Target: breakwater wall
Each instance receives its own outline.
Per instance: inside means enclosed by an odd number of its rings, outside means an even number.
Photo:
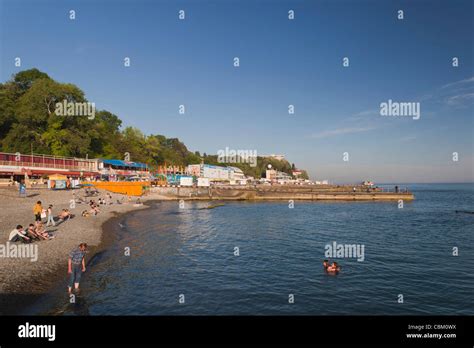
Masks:
[[[282,186],[255,187],[247,186],[242,187],[230,186],[190,187],[153,187],[149,190],[153,198],[164,200],[270,200],[330,200],[353,201],[410,201],[414,199],[414,195],[410,192],[391,192],[359,190],[353,193],[352,188],[333,188]]]

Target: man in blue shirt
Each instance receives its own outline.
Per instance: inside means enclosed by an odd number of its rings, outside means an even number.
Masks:
[[[70,295],[72,292],[73,282],[74,284],[74,288],[78,291],[82,272],[86,272],[85,261],[85,256],[87,247],[87,243],[81,243],[79,246],[72,250],[69,255],[68,264],[68,274],[70,274],[70,278],[68,286],[68,291]]]

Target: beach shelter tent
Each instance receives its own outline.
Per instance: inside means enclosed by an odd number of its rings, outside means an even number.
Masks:
[[[53,189],[65,189],[67,188],[66,184],[68,179],[65,175],[58,174],[54,174],[49,176],[48,184],[48,188]]]

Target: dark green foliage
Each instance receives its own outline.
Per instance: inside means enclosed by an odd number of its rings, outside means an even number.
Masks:
[[[110,158],[123,159],[128,152],[132,161],[146,162],[151,165],[167,163],[177,165],[185,165],[189,163],[200,163],[200,156],[188,151],[185,145],[177,139],[169,139],[161,135],[144,135],[140,130],[130,127],[121,129],[122,121],[115,115],[105,110],[96,111],[94,118],[71,116],[59,116],[55,114],[55,104],[64,100],[71,102],[87,102],[84,93],[75,85],[56,82],[46,74],[36,69],[30,69],[18,73],[9,81],[0,85],[0,150],[6,152],[17,152],[28,153],[32,150],[36,153],[66,156],[97,158]]]
[[[146,135],[136,128],[131,127],[121,128],[122,122],[117,116],[105,110],[96,111],[94,119],[83,116],[59,116],[55,114],[55,104],[63,101],[83,103],[87,101],[83,91],[73,84],[59,83],[50,78],[47,74],[35,69],[18,72],[10,81],[0,85],[0,149],[4,152],[34,153],[67,156],[96,158],[123,159],[126,153],[130,153],[130,160],[147,163],[152,166],[166,163],[168,164],[184,166],[188,164],[199,164],[202,160],[207,164],[228,165],[217,162],[217,157],[188,151],[185,145],[176,138],[167,138],[162,135]],[[271,164],[274,169],[290,173],[292,166],[286,161],[259,157],[256,168],[246,164],[231,164],[242,169],[245,174],[258,178],[264,177],[267,166]]]

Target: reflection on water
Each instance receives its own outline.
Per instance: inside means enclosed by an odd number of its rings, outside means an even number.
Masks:
[[[474,215],[454,213],[456,209],[472,210],[474,206],[473,185],[444,188],[437,186],[420,186],[416,192],[416,201],[399,210],[395,203],[295,202],[295,209],[289,209],[286,202],[229,202],[214,209],[204,209],[210,202],[186,202],[184,209],[180,209],[177,202],[155,203],[150,209],[138,211],[124,217],[113,246],[90,263],[82,284],[82,291],[75,304],[59,305],[58,296],[37,313],[76,315],[97,315],[224,314],[474,314],[472,300],[474,253],[472,232]],[[322,268],[325,244],[334,242],[365,245],[365,260],[341,259],[342,271],[336,276],[326,274]],[[452,257],[452,246],[458,246],[461,251],[459,257]],[[288,294],[294,294],[295,304],[288,303]],[[397,303],[398,294],[403,294],[404,304]],[[178,303],[179,295],[185,295],[185,304]],[[234,247],[239,247],[240,256],[234,256]],[[131,252],[131,256],[124,256],[127,246]]]

